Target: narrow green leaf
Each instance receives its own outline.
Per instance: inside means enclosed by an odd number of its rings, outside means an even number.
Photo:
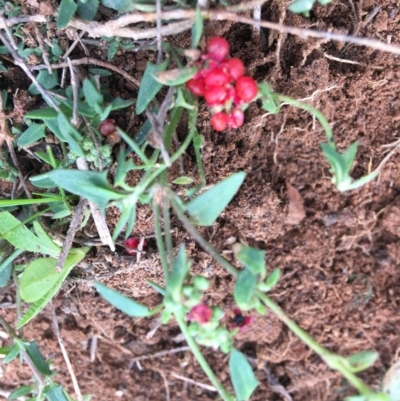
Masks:
[[[29,356],[37,369],[41,374],[46,376],[50,376],[52,373],[48,365],[39,350],[36,341],[31,341],[26,347],[26,351]]]
[[[275,287],[279,280],[281,276],[281,271],[279,268],[275,268],[268,277],[266,283],[265,282],[266,289],[265,287],[264,291],[269,291]]]
[[[148,284],[153,288],[160,294],[164,296],[166,295],[166,289],[160,286],[156,283],[150,280],[147,280]]]
[[[212,225],[234,196],[239,189],[243,182],[246,174],[243,172],[238,172],[225,179],[199,195],[190,202],[186,204],[186,209],[190,216],[193,223],[197,225],[207,226]]]
[[[59,140],[63,142],[67,142],[67,139],[63,133],[59,126],[58,119],[57,117],[53,118],[43,119],[46,126]]]
[[[253,297],[257,282],[257,276],[253,275],[250,270],[244,269],[239,273],[237,278],[233,293],[234,299],[239,308],[245,310],[249,310],[251,307],[251,301]]]
[[[156,81],[153,74],[161,71],[165,71],[170,62],[170,58],[166,58],[163,63],[158,65],[148,62],[141,83],[138,94],[136,106],[136,113],[140,114],[144,111],[160,90],[162,88],[162,84]]]
[[[45,389],[44,394],[46,397],[48,401],[68,401],[68,399],[66,396],[62,387],[53,383]]]
[[[245,401],[249,399],[259,383],[255,376],[249,363],[246,358],[242,353],[235,349],[233,349],[230,356],[229,363],[230,375],[231,379],[238,401]]]
[[[88,171],[68,170],[60,169],[51,171],[42,175],[48,177],[59,186],[69,191],[70,192],[91,200],[97,204],[103,212],[109,200],[115,200],[124,198],[126,195],[112,188],[107,179],[107,171],[99,172]]]
[[[29,145],[33,143],[41,138],[45,137],[45,124],[40,124],[32,123],[28,129],[22,133],[20,137],[18,139],[17,144],[19,147],[23,147]]]
[[[109,61],[113,59],[115,56],[119,48],[119,41],[115,40],[108,45],[107,59],[109,60]]]
[[[200,7],[197,5],[196,9],[195,22],[192,28],[192,48],[196,48],[198,46],[203,33],[203,20]]]
[[[253,275],[259,274],[263,276],[266,274],[265,259],[265,251],[260,250],[252,247],[249,247],[239,243],[233,244],[233,251],[236,259],[245,266],[248,270],[250,270]]]
[[[119,11],[129,11],[132,7],[132,1],[130,0],[101,0],[101,3],[106,7]]]
[[[29,303],[35,302],[44,296],[55,283],[57,282],[59,275],[56,270],[56,266],[57,260],[50,258],[37,258],[26,267],[20,281],[20,290],[22,299]]]
[[[50,188],[54,188],[57,186],[56,185],[50,178],[40,175],[38,176],[30,177],[29,179],[33,185],[39,188],[50,189]]]
[[[134,317],[146,317],[151,315],[150,310],[145,306],[137,302],[132,299],[125,296],[114,290],[109,288],[101,283],[96,282],[95,286],[100,295],[104,298],[115,307],[129,316]]]
[[[57,28],[59,30],[64,29],[68,24],[73,17],[78,7],[78,5],[72,0],[62,0],[59,9],[58,13]]]
[[[52,74],[50,74],[47,70],[43,69],[45,70],[40,70],[39,73],[36,78],[39,83],[46,89],[52,89],[58,85],[59,85],[58,74],[57,70],[54,69]],[[29,94],[34,95],[39,95],[40,92],[39,92],[34,83],[32,83],[28,89]]]
[[[131,106],[133,103],[133,101],[128,99],[126,100],[118,97],[114,99],[111,104],[111,110],[116,110],[125,108]]]
[[[17,357],[20,351],[20,349],[18,345],[16,344],[14,344],[9,352],[1,362],[5,364],[10,362]]]
[[[90,105],[88,106],[94,107],[95,104],[100,105],[103,103],[103,95],[101,94],[93,83],[90,79],[86,78],[83,83],[83,90],[85,97],[86,102]]]
[[[110,71],[106,69],[100,68],[89,68],[89,72],[93,75],[97,75],[103,77],[108,77],[113,75],[114,74]]]
[[[27,251],[46,254],[53,257],[58,257],[59,251],[55,250],[54,247],[49,247],[42,243],[37,236],[36,236],[25,226],[17,219],[8,212],[0,212],[0,235],[17,248],[27,250]]]
[[[79,17],[80,18],[84,20],[91,21],[95,18],[99,5],[99,0],[87,0],[84,2],[80,0],[78,0],[78,4],[77,13]]]
[[[11,392],[7,398],[7,400],[15,400],[28,394],[33,390],[33,386],[22,386],[18,388]]]
[[[75,154],[84,158],[84,154],[78,142],[82,141],[82,137],[80,133],[73,127],[67,118],[63,113],[59,113],[57,118],[59,127],[61,131],[66,139],[71,149]]]
[[[183,283],[190,269],[190,261],[187,259],[185,246],[182,244],[179,249],[178,255],[177,256],[173,263],[172,271],[170,276],[168,279],[167,291],[175,302],[181,302],[181,294]]]
[[[289,10],[294,13],[308,13],[312,8],[316,0],[295,0],[295,1],[291,3],[288,7]]]
[[[0,289],[6,287],[10,279],[12,271],[12,264],[10,263],[4,266],[4,268],[1,268],[2,263],[0,266]]]
[[[60,252],[61,248],[57,245],[54,242],[51,238],[43,228],[41,224],[37,221],[34,221],[33,224],[34,229],[37,236],[42,243],[44,245],[48,248],[52,249],[56,252]]]
[[[160,83],[164,85],[171,86],[176,86],[181,85],[186,82],[194,76],[198,71],[198,67],[187,67],[183,68],[179,68],[171,70],[165,71],[160,71],[153,74],[154,78]]]
[[[346,358],[347,361],[350,365],[350,370],[354,373],[360,372],[372,366],[376,361],[378,357],[378,353],[376,351],[370,350],[365,350],[367,351],[362,351],[352,355]]]
[[[42,310],[58,291],[73,267],[77,264],[83,259],[90,248],[88,247],[84,247],[80,248],[71,250],[68,256],[65,264],[61,272],[58,276],[58,280],[49,291],[47,294],[33,304],[31,306],[21,320],[18,322],[17,329],[19,329],[30,321]]]
[[[177,178],[172,181],[174,184],[181,185],[185,185],[193,183],[195,181],[193,177],[186,176],[182,176]]]
[[[343,151],[341,155],[344,162],[345,168],[345,174],[349,174],[352,168],[356,155],[358,146],[358,142],[353,142],[348,148]]]

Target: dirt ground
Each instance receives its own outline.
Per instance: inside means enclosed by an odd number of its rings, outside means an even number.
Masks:
[[[329,350],[345,355],[368,349],[378,350],[379,358],[375,365],[359,375],[370,386],[377,390],[400,345],[400,272],[400,174],[397,154],[386,164],[379,178],[360,190],[340,194],[331,183],[327,164],[318,145],[326,139],[321,128],[307,113],[285,106],[279,115],[267,115],[254,103],[246,112],[246,124],[240,129],[219,134],[211,129],[207,108],[202,105],[197,127],[206,140],[203,157],[207,182],[213,184],[237,170],[248,172],[244,186],[213,227],[202,230],[203,235],[230,260],[233,240],[266,250],[269,268],[281,267],[283,276],[271,297],[300,325]],[[90,282],[94,277],[150,306],[161,300],[146,283],[147,278],[161,283],[161,269],[154,241],[150,239],[148,251],[137,264],[135,257],[126,255],[120,246],[114,255],[106,248],[95,248],[54,300],[63,338],[82,391],[93,394],[95,400],[157,401],[162,400],[217,400],[218,394],[205,387],[209,382],[179,336],[179,329],[173,323],[155,330],[157,319],[130,319],[114,309],[94,292]],[[398,140],[400,124],[400,67],[398,57],[375,50],[324,40],[307,40],[266,30],[257,38],[250,27],[241,24],[216,22],[206,24],[206,35],[222,34],[231,44],[231,54],[244,60],[249,75],[272,84],[275,91],[306,101],[322,111],[332,125],[339,150],[358,140],[360,146],[352,176],[360,177],[379,164],[391,144]],[[289,400],[276,386],[277,381],[295,401],[337,401],[354,392],[340,375],[332,371],[269,312],[265,317],[257,317],[248,330],[237,335],[236,347],[253,359],[257,377],[261,383],[251,400]],[[275,0],[263,5],[262,18],[295,26],[375,38],[385,42],[400,43],[399,7],[395,0],[334,1],[329,6],[314,8],[309,19],[286,12]],[[228,315],[232,313],[232,278],[198,247],[179,222],[173,221],[175,245],[186,242],[194,272],[206,275],[212,282],[206,302],[223,307]],[[72,383],[52,328],[50,310],[46,309],[23,330],[26,339],[36,339],[45,357],[52,359],[58,372],[55,378],[73,392]],[[140,80],[147,60],[155,58],[153,51],[119,53],[112,62]],[[10,391],[31,377],[30,369],[15,362],[0,366],[0,389]],[[225,385],[230,386],[226,355],[204,348],[207,359]],[[114,96],[135,99],[138,90],[115,73],[110,82]],[[151,210],[140,206],[134,236],[154,234]],[[4,75],[10,92],[29,84],[25,78],[23,86],[17,68],[9,64],[11,72]],[[183,156],[183,165],[171,170],[171,177],[178,177],[180,167],[190,175],[196,164],[192,153]],[[117,124],[126,129],[133,107],[115,114]],[[15,289],[12,285],[0,291],[0,303],[15,301]],[[106,50],[88,46],[93,56],[106,61]],[[1,313],[10,322],[15,321],[15,309],[2,309]],[[189,35],[167,39],[189,47]],[[136,116],[129,134],[134,135],[144,119]],[[115,225],[116,212],[111,210],[107,217],[111,228]],[[4,199],[11,190],[4,181],[0,189]],[[370,13],[378,4],[381,8],[371,20]],[[177,130],[179,140],[185,135],[184,129]],[[22,150],[18,156],[28,158]],[[77,49],[75,58],[83,51]]]

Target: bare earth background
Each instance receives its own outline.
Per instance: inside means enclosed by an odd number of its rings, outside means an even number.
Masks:
[[[207,108],[202,105],[197,127],[206,140],[203,156],[208,184],[215,183],[236,171],[245,170],[248,174],[242,189],[212,228],[202,230],[203,235],[230,260],[233,239],[267,250],[269,268],[282,267],[283,277],[271,296],[287,313],[324,346],[343,355],[367,349],[376,349],[380,356],[376,365],[360,375],[372,388],[377,388],[400,345],[399,285],[400,181],[398,156],[393,156],[378,179],[360,190],[340,195],[331,183],[327,165],[318,146],[325,139],[321,126],[306,113],[286,106],[279,115],[265,115],[256,103],[246,111],[246,122],[242,129],[218,134],[211,129]],[[94,400],[158,401],[167,399],[165,385],[167,381],[171,400],[216,400],[217,393],[183,381],[173,375],[180,375],[205,384],[210,384],[188,350],[132,363],[133,358],[175,349],[187,345],[178,338],[179,330],[175,324],[160,327],[153,336],[147,334],[156,326],[156,319],[129,319],[101,299],[92,289],[91,280],[99,275],[101,281],[153,307],[161,298],[146,284],[146,278],[161,283],[162,273],[154,241],[150,240],[148,251],[137,264],[136,257],[126,255],[121,246],[114,255],[106,248],[93,248],[86,260],[74,273],[54,302],[64,340],[82,391],[94,395]],[[400,65],[397,57],[383,52],[321,40],[306,40],[265,30],[260,38],[254,37],[251,28],[240,23],[206,23],[206,38],[220,33],[231,43],[231,55],[244,60],[249,75],[272,84],[275,91],[306,101],[322,111],[330,122],[340,150],[358,139],[359,150],[352,175],[359,177],[378,165],[384,156],[385,145],[395,142],[399,135],[400,87]],[[261,383],[251,400],[285,400],[272,386],[263,368],[267,368],[296,401],[337,401],[354,392],[338,374],[331,371],[271,314],[258,318],[247,331],[238,335],[236,346],[255,360],[256,374]],[[262,18],[295,26],[346,33],[400,43],[400,15],[396,1],[355,1],[356,19],[349,2],[335,0],[332,4],[314,9],[309,20],[285,11],[278,1],[270,1],[263,7]],[[205,275],[212,283],[206,302],[222,306],[228,315],[232,315],[232,278],[198,247],[177,221],[173,221],[175,245],[186,242],[194,272]],[[56,379],[74,391],[52,327],[49,309],[45,309],[23,332],[26,339],[36,339],[45,357],[52,359],[58,372]],[[19,69],[9,64],[9,72],[2,77],[10,94],[21,102],[21,113],[35,106],[35,100],[28,102],[24,91],[30,84]],[[112,61],[140,81],[147,61],[154,60],[154,52],[118,53]],[[31,377],[29,369],[16,362],[0,366],[0,389],[11,390]],[[207,359],[225,385],[230,386],[226,355],[204,348]],[[112,94],[126,99],[137,98],[137,89],[115,73],[109,81]],[[134,236],[154,234],[151,210],[141,206]],[[169,174],[174,179],[183,171],[189,175],[195,170],[194,154],[188,152]],[[42,167],[22,150],[19,155],[24,173],[38,173]],[[120,127],[126,129],[134,110],[133,106],[113,116]],[[0,290],[0,301],[15,301],[15,286]],[[166,39],[182,47],[190,47],[190,37],[186,34]],[[90,47],[91,56],[106,61],[106,49]],[[1,313],[10,323],[15,322],[15,309],[2,309]],[[11,190],[9,183],[0,182],[0,196],[8,198]],[[112,230],[118,215],[117,210],[108,210],[107,220]],[[129,135],[134,135],[144,118],[135,116]],[[31,14],[38,13],[39,3],[32,1],[24,5]],[[368,15],[377,4],[382,8],[368,24]],[[97,349],[91,362],[91,345],[96,337]],[[353,64],[331,60],[330,56],[351,60]],[[183,128],[176,132],[180,141],[187,134]],[[83,53],[78,47],[73,57],[80,58]],[[132,174],[129,178],[133,184],[139,177]],[[59,38],[69,43],[62,31]]]

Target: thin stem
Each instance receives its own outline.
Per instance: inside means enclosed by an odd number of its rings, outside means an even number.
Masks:
[[[165,286],[167,289],[167,285],[169,276],[169,267],[168,263],[164,244],[162,235],[162,231],[160,217],[160,206],[153,201],[153,209],[155,229],[155,233],[158,251],[159,251],[161,263],[163,268],[163,273],[165,282]],[[165,234],[167,236],[171,234],[167,231]]]
[[[22,314],[22,307],[21,309],[22,302],[17,274],[15,270],[14,266],[12,266],[12,273],[14,282],[16,286],[16,296],[17,314],[16,319],[17,317],[17,323],[21,320]],[[21,249],[17,249],[17,250],[13,252],[13,256],[15,254],[14,260],[20,253],[24,252],[25,251]]]
[[[206,179],[201,156],[200,148],[196,146],[194,146],[196,159],[198,169],[201,181],[203,187],[206,186]]]
[[[191,223],[182,210],[175,198],[175,194],[170,191],[169,195],[172,207],[179,219],[183,224],[188,232],[190,232],[198,243],[207,252],[223,267],[230,273],[235,277],[237,277],[239,273],[238,269],[237,269],[227,260],[208,242],[199,234],[192,223]]]
[[[283,95],[279,95],[279,100],[293,106],[304,110],[308,112],[318,119],[324,130],[329,144],[333,149],[337,149],[334,141],[333,132],[327,120],[321,111],[308,104],[291,98]]]
[[[169,202],[166,198],[162,205],[163,219],[165,235],[165,237],[167,252],[169,264],[172,265],[173,261],[173,246],[171,233],[170,214],[170,209],[169,211],[170,206]]]
[[[280,307],[261,291],[257,291],[257,294],[260,299],[283,323],[301,340],[310,348],[323,359],[328,366],[333,369],[338,371],[358,390],[360,394],[370,394],[371,390],[357,377],[344,366],[341,363],[342,357],[332,353],[322,346],[311,336],[297,325],[293,320],[288,317]]]
[[[178,324],[185,338],[187,343],[202,369],[217,390],[224,401],[234,401],[234,397],[225,389],[216,376],[208,364],[197,345],[193,338],[190,334],[187,326],[182,316],[175,315]]]

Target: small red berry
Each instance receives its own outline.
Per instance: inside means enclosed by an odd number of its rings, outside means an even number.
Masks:
[[[207,305],[203,304],[198,304],[200,305],[197,305],[191,309],[188,315],[188,320],[190,321],[197,322],[201,324],[204,324],[209,322],[212,316],[212,310]]]
[[[206,75],[206,76],[204,81],[206,86],[206,87],[219,86],[223,86],[227,84],[231,81],[230,77],[220,68],[216,68],[212,70]]]
[[[134,255],[137,253],[138,247],[140,243],[140,239],[132,237],[131,237],[127,239],[124,244],[126,249],[126,252],[130,255]],[[144,241],[143,243],[143,247],[144,249],[147,244],[146,241]]]
[[[231,128],[238,128],[242,126],[244,122],[244,114],[242,110],[238,108],[234,108],[228,118],[228,127]]]
[[[249,102],[255,98],[258,92],[258,89],[257,84],[253,78],[247,76],[243,76],[243,77],[238,78],[236,82],[236,94],[239,100],[245,103]]]
[[[209,55],[212,59],[217,61],[221,61],[227,57],[229,53],[229,45],[227,41],[223,38],[218,36],[210,39],[207,45],[207,51]]]
[[[227,87],[223,86],[212,86],[214,87],[207,88],[204,94],[205,99],[208,106],[223,105],[227,99],[228,95]]]
[[[222,112],[220,112],[214,114],[211,119],[211,124],[216,131],[220,132],[225,130],[227,126],[228,121],[228,117],[226,113]]]
[[[203,96],[204,94],[205,89],[204,80],[202,77],[196,77],[198,78],[194,78],[186,82],[186,86],[189,90],[191,92],[195,95],[198,96]]]
[[[236,81],[239,78],[243,76],[245,72],[245,68],[243,62],[238,58],[232,58],[227,60],[223,63],[223,67],[225,67],[228,73],[232,78],[232,79]]]
[[[104,119],[106,120],[102,121],[98,128],[101,134],[102,135],[106,137],[107,136],[111,134],[115,131],[115,120],[113,119]]]

